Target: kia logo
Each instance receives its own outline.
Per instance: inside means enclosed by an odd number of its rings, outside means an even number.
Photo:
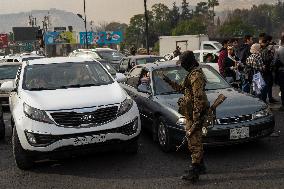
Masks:
[[[87,122],[91,121],[95,118],[94,115],[83,115],[81,118],[81,122]]]

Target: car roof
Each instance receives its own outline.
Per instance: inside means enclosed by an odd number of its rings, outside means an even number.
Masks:
[[[159,62],[151,63],[135,66],[137,67],[141,67],[145,68],[150,71],[152,71],[165,68],[176,67],[177,65],[177,61],[175,60],[169,60],[171,61]],[[205,64],[200,64],[200,67],[205,67],[210,68],[210,66]]]
[[[136,59],[143,58],[147,58],[153,57],[157,58],[155,57],[159,58],[163,58],[165,57],[154,55],[136,55],[132,56],[125,57],[127,58]]]
[[[31,60],[26,63],[29,65],[46,64],[53,64],[72,62],[82,63],[83,62],[91,61],[93,62],[94,60],[90,58],[74,57],[54,57],[52,58],[46,58]]]

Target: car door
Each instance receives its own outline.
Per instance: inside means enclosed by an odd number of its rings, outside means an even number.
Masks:
[[[129,63],[130,59],[128,58],[123,58],[121,61],[119,68],[119,71],[123,73],[129,71],[128,69],[129,65]]]
[[[143,124],[143,125],[151,127],[149,126],[152,124],[147,124],[152,122],[153,112],[153,105],[152,98],[151,94],[147,93],[139,92],[138,90],[138,86],[141,82],[140,81],[142,77],[143,72],[145,72],[145,71],[142,66],[137,66],[131,70],[128,77],[126,82],[123,87],[127,92],[133,99],[137,104],[141,116],[141,120]]]

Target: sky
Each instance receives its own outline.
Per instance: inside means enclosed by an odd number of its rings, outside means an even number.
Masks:
[[[143,13],[144,7],[144,0],[86,0],[86,4],[87,20],[93,20],[97,24],[113,21],[123,22],[128,24],[130,19],[134,15]],[[83,0],[0,0],[0,14],[16,13],[21,12],[25,12],[33,10],[47,10],[51,8],[54,8],[71,12],[76,13],[83,13]],[[163,3],[171,8],[174,1],[177,3],[177,7],[181,5],[182,0],[147,0],[149,9],[154,3]],[[201,0],[187,0],[190,4],[194,5]],[[223,4],[225,4],[221,2],[227,2],[231,4],[236,0],[218,0]],[[240,1],[246,2],[253,1],[263,1],[261,0],[237,0]]]

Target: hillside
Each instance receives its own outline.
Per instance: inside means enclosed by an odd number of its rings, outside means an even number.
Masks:
[[[51,25],[52,23],[51,27],[62,27],[73,26],[73,30],[76,31],[84,31],[84,24],[83,20],[73,13],[55,9],[51,9],[49,10],[36,10],[29,12],[24,12],[12,14],[4,14],[0,15],[0,33],[4,33],[12,31],[12,27],[27,27],[28,25],[28,21],[29,15],[33,15],[32,16],[37,18],[37,25],[41,26],[42,28],[42,23],[44,16],[48,15],[48,11],[50,15]]]

